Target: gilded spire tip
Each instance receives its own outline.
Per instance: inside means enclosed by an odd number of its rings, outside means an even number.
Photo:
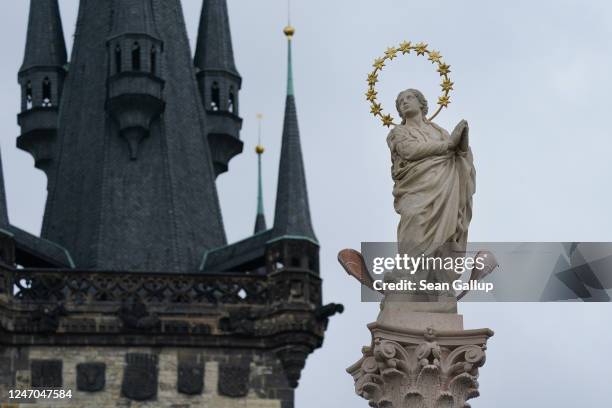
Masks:
[[[295,28],[293,26],[289,25],[287,25],[283,30],[284,34],[286,35],[288,39],[290,39],[294,36],[295,32]]]

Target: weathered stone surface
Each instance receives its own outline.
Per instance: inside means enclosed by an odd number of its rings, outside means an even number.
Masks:
[[[288,383],[281,363],[274,352],[260,352],[251,350],[213,349],[200,350],[168,347],[163,349],[110,347],[99,348],[95,347],[24,347],[18,354],[10,353],[12,365],[22,367],[17,371],[16,384],[12,388],[3,387],[0,383],[0,401],[8,400],[8,389],[30,389],[30,365],[32,360],[58,359],[63,361],[63,384],[61,388],[73,390],[69,406],[88,407],[125,407],[143,404],[152,408],[166,408],[173,406],[235,408],[291,408],[293,404],[293,391]],[[137,403],[121,393],[127,353],[138,353],[158,356],[158,385],[156,398]],[[258,380],[251,382],[247,395],[239,398],[229,397],[218,393],[219,365],[223,363],[239,363],[247,360],[251,361],[251,377]],[[204,386],[201,393],[190,395],[178,392],[177,384],[180,362],[186,360],[202,361],[204,373]],[[89,392],[80,390],[77,383],[78,377],[78,365],[103,361],[106,366],[105,375],[106,379],[104,388],[97,392]]]
[[[76,366],[77,374],[77,389],[81,391],[93,392],[100,391],[104,388],[106,380],[105,374],[106,372],[106,365],[103,363],[81,363]]]
[[[354,377],[356,393],[369,401],[371,407],[415,408],[465,407],[468,400],[478,396],[478,382],[479,368],[485,363],[486,340],[494,334],[488,329],[475,330],[437,331],[432,328],[424,330],[400,329],[396,327],[387,327],[378,323],[371,323],[369,327],[374,338],[370,347],[364,347],[362,358],[346,370]]]
[[[249,387],[250,365],[245,363],[240,364],[221,364],[219,367],[219,375],[218,388],[219,394],[234,398],[243,397],[247,395]]]
[[[156,314],[149,312],[146,305],[142,302],[138,300],[133,300],[126,302],[124,302],[118,312],[118,316],[123,325],[123,329],[130,332],[144,332],[152,330],[160,326],[160,319]]]
[[[158,356],[144,353],[128,353],[126,356],[126,365],[123,378],[122,387],[122,393],[128,398],[139,401],[151,399],[155,397],[157,393],[158,381]]]
[[[35,388],[51,388],[62,387],[63,382],[62,379],[62,360],[31,360],[31,385]]]
[[[196,361],[182,361],[184,362],[179,362],[178,369],[177,388],[178,392],[189,395],[193,395],[202,393],[204,385],[204,366],[202,362]]]
[[[307,347],[298,345],[285,347],[276,352],[279,357],[283,366],[284,371],[290,386],[294,388],[298,386],[298,382],[301,376],[301,372],[305,365],[306,359],[312,350]]]

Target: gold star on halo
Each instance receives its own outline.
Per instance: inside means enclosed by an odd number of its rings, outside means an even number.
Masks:
[[[449,96],[445,95],[444,96],[440,96],[438,100],[438,105],[445,107],[447,107],[449,103],[450,105],[450,100]]]
[[[373,72],[369,74],[368,75],[367,81],[370,86],[373,86],[377,81],[378,83],[378,78],[376,72]]]
[[[388,47],[382,57],[375,58],[372,65],[374,70],[368,74],[367,78],[368,88],[365,94],[367,100],[370,104],[371,112],[374,116],[380,118],[383,126],[389,127],[395,125],[393,116],[389,114],[384,113],[382,106],[377,99],[378,93],[376,89],[376,85],[379,81],[378,74],[384,69],[387,60],[392,60],[399,56],[399,51],[403,54],[409,54],[412,49],[417,55],[424,56],[435,65],[437,71],[441,77],[442,96],[439,96],[437,103],[439,107],[435,114],[429,120],[433,119],[442,109],[447,107],[451,102],[449,94],[454,88],[454,84],[447,75],[451,72],[450,66],[442,61],[442,56],[438,50],[428,50],[428,44],[424,42],[420,42],[413,45],[410,41],[403,41],[396,47]]]
[[[453,87],[454,83],[449,79],[447,78],[443,80],[443,81],[441,84],[443,91],[448,92],[454,89]]]
[[[385,60],[384,56],[383,58],[379,58],[375,59],[373,66],[373,67],[377,69],[381,69],[385,66],[384,62]]]
[[[427,50],[427,44],[422,42],[421,42],[417,44],[416,43],[415,49],[417,53],[417,55],[424,55]]]
[[[402,52],[402,54],[406,54],[410,52],[411,46],[411,42],[409,41],[402,41],[404,42],[400,43],[398,50]]]
[[[371,102],[373,102],[376,100],[377,92],[374,88],[369,88],[366,94],[366,99]]]
[[[392,47],[388,47],[386,51],[385,52],[386,57],[390,59],[391,60],[395,58],[398,50],[396,48]]]
[[[445,75],[452,71],[450,71],[450,65],[449,65],[445,63],[440,63],[438,67],[437,72],[439,72],[441,76],[444,75]]]
[[[390,127],[393,123],[393,119],[391,115],[389,114],[385,114],[387,115],[383,115],[382,118],[383,126]]]
[[[378,115],[382,112],[382,108],[381,104],[374,102],[373,102],[371,106],[371,113],[374,115]]]
[[[442,57],[438,51],[433,51],[429,52],[428,60],[429,60],[433,63],[439,63]]]

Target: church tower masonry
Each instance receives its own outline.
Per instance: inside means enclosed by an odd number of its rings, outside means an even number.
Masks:
[[[206,119],[200,99],[189,52],[189,46],[179,0],[81,0],[69,70],[64,87],[59,118],[55,165],[56,181],[50,185],[42,231],[43,238],[58,243],[69,251],[78,267],[115,270],[184,272],[195,269],[204,250],[225,244],[225,237],[218,200],[210,151],[205,139]],[[33,0],[35,6],[48,0]]]
[[[6,209],[3,178],[0,170],[0,403],[8,400],[8,390],[50,389],[71,391],[68,405],[106,407],[111,406],[261,408],[294,408],[294,393],[309,355],[321,346],[331,315],[342,311],[342,305],[323,303],[318,256],[320,246],[313,232],[297,120],[291,68],[291,26],[284,29],[289,41],[288,83],[274,224],[270,229],[264,219],[261,168],[262,147],[259,143],[257,213],[254,234],[237,242],[227,243],[216,186],[216,177],[227,170],[230,159],[241,152],[239,104],[240,77],[234,63],[226,0],[204,0],[195,56],[190,51],[180,0],[80,0],[74,42],[68,63],[57,0],[30,0],[30,14],[24,61],[18,77],[22,95],[18,147],[33,155],[36,167],[48,174],[48,191],[41,236],[32,235],[11,224]],[[49,401],[31,399],[27,401],[44,405]],[[253,232],[251,222],[244,229]]]

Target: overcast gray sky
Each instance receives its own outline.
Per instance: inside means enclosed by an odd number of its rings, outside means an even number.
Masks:
[[[314,227],[320,241],[325,301],[345,303],[345,314],[333,317],[323,346],[308,359],[296,396],[296,408],[367,406],[367,402],[354,395],[352,379],[343,371],[360,357],[360,347],[370,342],[366,324],[376,319],[377,304],[360,304],[358,284],[346,276],[335,261],[337,250],[347,247],[359,248],[361,241],[393,241],[398,218],[393,210],[385,129],[371,117],[363,95],[372,60],[403,40],[426,41],[450,63],[455,87],[450,108],[439,116],[437,123],[449,129],[461,118],[468,120],[478,176],[470,236],[471,241],[612,241],[610,178],[612,171],[609,113],[612,64],[612,3],[608,1],[516,1],[293,0],[292,21],[297,30],[294,44],[295,88]],[[481,371],[481,397],[471,403],[473,407],[609,407],[608,389],[612,375],[612,355],[607,352],[612,336],[612,304],[492,304],[474,303],[460,305],[467,328],[491,327],[497,333],[490,342],[486,365]],[[264,113],[264,192],[268,223],[273,219],[286,75],[286,43],[281,31],[286,22],[286,2],[281,0],[228,0],[237,66],[243,78],[241,106],[245,152],[230,163],[230,173],[219,177],[218,184],[228,237],[234,241],[251,233],[255,216],[256,112]],[[15,148],[19,102],[17,72],[22,60],[29,1],[3,2],[0,18],[0,120],[2,155],[11,223],[38,234],[46,195],[44,175],[33,167],[31,156]],[[381,102],[391,109],[396,92],[407,87],[420,88],[432,102],[438,98],[438,75],[424,58],[397,59],[381,76]],[[67,42],[71,45],[78,0],[60,0]],[[186,22],[193,44],[202,1],[183,0]]]

